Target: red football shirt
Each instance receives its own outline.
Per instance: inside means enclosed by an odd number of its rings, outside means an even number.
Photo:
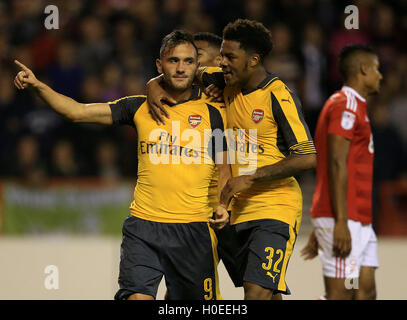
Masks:
[[[362,97],[352,88],[345,86],[341,90],[336,92],[328,99],[323,108],[319,117],[314,140],[317,151],[317,165],[316,170],[317,174],[316,185],[312,203],[311,214],[312,217],[334,217],[330,197],[327,162],[328,160],[328,147],[327,143],[329,134],[337,134],[351,141],[347,161],[348,178],[347,197],[347,201],[348,219],[368,223],[372,223],[372,191],[373,169],[373,158],[374,154],[373,141],[367,110],[367,105],[366,100]]]

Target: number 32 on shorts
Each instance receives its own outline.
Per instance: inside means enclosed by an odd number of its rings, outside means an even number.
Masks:
[[[280,273],[280,269],[278,269],[279,266],[284,256],[284,251],[280,249],[274,250],[274,248],[270,247],[266,247],[264,251],[270,254],[266,255],[267,262],[266,263],[262,263],[262,268],[265,270],[270,270],[273,266],[273,272]],[[274,263],[274,267],[273,264],[273,259],[275,253],[277,257],[278,256],[277,260]]]

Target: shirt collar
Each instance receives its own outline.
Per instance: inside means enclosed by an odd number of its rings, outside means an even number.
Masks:
[[[349,92],[356,96],[357,98],[363,102],[366,102],[366,99],[361,96],[356,90],[348,86],[344,86],[340,89],[348,92]]]
[[[182,100],[176,103],[177,104],[172,104],[168,103],[168,105],[174,106],[177,105],[187,102],[191,100],[202,98],[201,97],[202,92],[199,86],[193,85],[192,87],[192,91],[190,97],[188,99]]]
[[[278,79],[278,78],[277,74],[267,72],[267,75],[265,79],[263,79],[257,87],[253,89],[248,90],[246,89],[242,89],[241,91],[243,95],[248,94],[258,89],[262,89],[266,87],[273,82]]]

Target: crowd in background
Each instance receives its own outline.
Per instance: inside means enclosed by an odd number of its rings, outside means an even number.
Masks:
[[[306,119],[313,134],[319,113],[325,100],[342,85],[337,66],[337,56],[343,46],[350,43],[369,43],[378,53],[384,78],[380,95],[369,98],[369,103],[375,146],[375,178],[377,182],[397,179],[406,172],[407,120],[407,49],[406,43],[407,19],[407,1],[378,1],[282,0],[278,1],[252,0],[56,0],[51,3],[59,8],[59,29],[47,30],[44,25],[45,17],[44,9],[50,2],[42,0],[0,0],[0,176],[19,178],[34,182],[47,177],[81,177],[96,176],[106,178],[137,177],[137,135],[132,127],[107,127],[83,124],[72,124],[44,105],[40,99],[26,91],[17,91],[12,84],[18,70],[12,60],[17,59],[33,70],[37,77],[57,91],[83,103],[104,102],[111,101],[127,95],[144,94],[146,81],[157,74],[155,63],[162,37],[178,27],[193,32],[208,31],[221,35],[224,26],[238,17],[259,20],[271,29],[275,48],[265,62],[269,71],[274,72],[300,97]],[[344,27],[344,7],[349,4],[357,5],[359,12],[359,30],[349,30]]]

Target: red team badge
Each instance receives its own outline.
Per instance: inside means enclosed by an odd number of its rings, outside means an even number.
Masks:
[[[252,119],[255,124],[257,124],[262,121],[262,120],[264,116],[264,111],[261,109],[255,109],[254,111],[253,109],[252,115]]]
[[[191,127],[195,128],[201,123],[202,117],[199,115],[191,115],[188,117],[188,121],[191,126]]]

